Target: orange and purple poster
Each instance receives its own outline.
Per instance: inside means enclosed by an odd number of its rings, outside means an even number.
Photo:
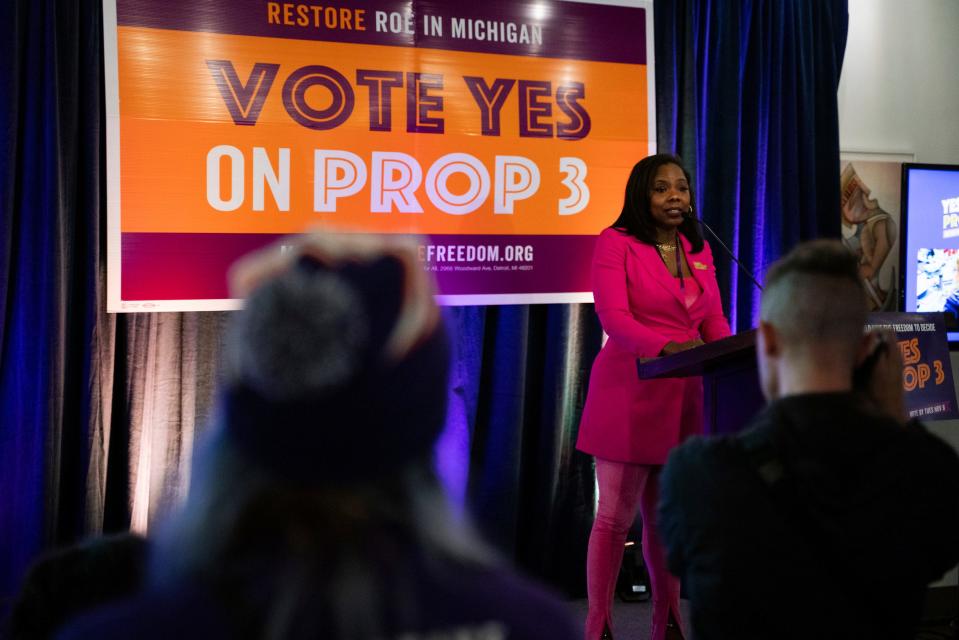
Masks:
[[[329,233],[370,232],[416,236],[423,268],[435,273],[443,304],[492,304],[591,301],[590,264],[595,237],[621,210],[625,181],[635,161],[655,150],[651,0],[611,4],[540,0],[461,2],[379,0],[317,4],[243,0],[105,0],[108,173],[108,309],[112,311],[233,309],[225,276],[234,259],[278,239],[319,227]]]

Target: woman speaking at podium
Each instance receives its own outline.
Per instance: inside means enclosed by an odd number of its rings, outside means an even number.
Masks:
[[[678,580],[669,573],[655,526],[659,474],[671,448],[702,429],[703,389],[700,378],[638,380],[635,360],[668,355],[728,336],[731,330],[723,314],[712,255],[693,214],[693,199],[689,176],[676,155],[660,154],[641,159],[634,167],[627,182],[622,213],[597,239],[592,268],[592,283],[597,314],[609,338],[594,362],[576,448],[594,456],[599,493],[598,509],[589,541],[587,564],[588,610],[585,639],[612,638],[611,605],[627,534],[639,509],[643,522],[642,550],[653,585],[652,640],[681,637]]]

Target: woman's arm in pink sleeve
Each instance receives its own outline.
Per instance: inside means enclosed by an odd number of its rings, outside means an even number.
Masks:
[[[708,272],[708,276],[711,280],[710,286],[714,289],[715,295],[713,295],[708,309],[700,326],[700,332],[705,342],[711,342],[730,336],[731,332],[728,321],[723,313],[721,296],[716,278],[713,259],[709,245],[705,243],[703,248],[711,268]]]
[[[629,299],[627,293],[626,262],[628,249],[626,237],[618,231],[608,229],[600,235],[596,242],[592,268],[592,280],[596,311],[599,317],[604,330],[619,346],[633,353],[638,357],[657,357],[669,339],[651,330],[635,319],[629,307]]]

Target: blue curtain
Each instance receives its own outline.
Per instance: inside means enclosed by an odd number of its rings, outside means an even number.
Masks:
[[[451,323],[457,336],[454,368],[462,373],[453,380],[450,403],[455,406],[458,394],[470,400],[466,404],[474,408],[468,420],[469,469],[465,502],[484,536],[524,570],[574,597],[585,595],[585,558],[595,498],[592,458],[574,449],[591,365],[601,345],[602,331],[591,304],[481,307],[467,307],[450,310]]]
[[[134,320],[116,319],[111,427],[106,441],[93,439],[89,425],[103,398],[92,397],[96,332],[103,315],[98,303],[103,275],[104,186],[101,7],[98,0],[10,0],[0,3],[0,509],[0,598],[9,598],[29,561],[40,550],[100,529],[129,525],[127,422],[130,410],[128,358],[144,348],[126,335]],[[660,149],[682,153],[693,172],[702,215],[756,273],[800,239],[837,234],[838,156],[836,90],[846,35],[846,1],[762,0],[676,0],[656,2],[657,126]],[[447,315],[457,336],[448,434],[441,446],[439,467],[489,538],[521,566],[575,596],[584,592],[585,549],[594,498],[591,460],[573,449],[591,362],[599,348],[601,331],[589,304],[452,308]],[[738,328],[751,327],[758,297],[715,248],[727,310]],[[90,478],[91,457],[108,455],[106,478]],[[210,314],[199,319],[218,332],[222,315]],[[91,508],[90,483],[101,483],[97,502]],[[102,511],[91,520],[90,508]]]
[[[88,384],[91,378],[90,344],[96,317],[95,286],[100,265],[102,85],[100,2],[85,0],[20,0],[0,3],[0,230],[0,587],[2,596],[10,594],[27,563],[43,546],[73,539],[82,531],[86,460],[89,453],[85,433],[91,406]]]
[[[839,236],[839,147],[837,93],[849,19],[846,0],[656,0],[654,9],[658,147],[681,155],[693,175],[697,200],[701,205],[700,215],[759,280],[767,266],[801,240]],[[759,291],[707,234],[718,260],[718,274],[726,310],[734,331],[754,327],[758,314]]]

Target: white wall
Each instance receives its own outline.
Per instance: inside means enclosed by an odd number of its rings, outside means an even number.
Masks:
[[[917,162],[959,164],[959,0],[849,0],[849,31],[838,95],[839,107],[840,147],[843,152],[912,153]],[[930,430],[944,438],[959,450],[959,420],[929,423]],[[959,382],[959,353],[953,352],[952,359],[954,381]],[[957,572],[954,568],[938,585],[957,584]]]
[[[849,30],[838,95],[839,102],[840,146],[843,151],[914,153],[917,162],[959,163],[959,2],[952,0],[849,0]]]

